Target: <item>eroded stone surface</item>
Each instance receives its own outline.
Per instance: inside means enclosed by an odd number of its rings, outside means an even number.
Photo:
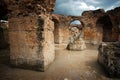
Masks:
[[[110,17],[113,27],[112,32],[112,39],[113,37],[114,41],[117,41],[119,37],[120,31],[120,7],[118,7],[112,10],[107,11],[107,13]]]
[[[108,72],[111,77],[117,77],[115,76],[120,77],[120,43],[116,42],[112,43],[113,42],[109,43],[103,43],[100,45],[98,51],[99,49],[98,59],[99,63],[104,66],[104,67]]]
[[[90,43],[95,45],[99,45],[102,41],[118,41],[119,31],[119,27],[118,29],[120,22],[119,23],[120,19],[119,16],[120,11],[119,13],[120,9],[119,11],[120,8],[119,7],[113,10],[109,10],[111,11],[106,12],[102,9],[95,10],[85,11],[82,13],[82,16],[73,16],[57,15],[52,15],[53,19],[55,19],[56,20],[58,24],[57,27],[61,26],[63,27],[67,27],[69,29],[70,22],[74,20],[79,20],[82,24],[84,27],[84,35],[85,41],[86,43]],[[64,34],[65,29],[63,28],[61,28],[61,33],[59,34],[57,35],[61,35],[63,32]],[[63,40],[62,39],[64,40],[65,37],[61,36],[63,37],[60,36],[60,38],[59,40]],[[70,37],[71,35],[69,31],[69,35],[65,35],[66,37],[68,36]],[[56,23],[55,20],[54,22]],[[59,36],[57,36],[58,37],[59,39]],[[59,31],[57,32],[59,33]]]
[[[53,62],[54,58],[54,37],[53,33],[54,29],[54,24],[52,20],[51,19],[51,13],[53,13],[55,0],[4,0],[4,1],[8,7],[7,8],[9,12],[8,16],[9,18],[9,28],[10,46],[10,57],[11,63],[13,66],[22,68],[38,70],[43,71],[47,68],[49,64]]]
[[[29,66],[42,70],[44,70],[47,66],[49,64],[54,60],[54,41],[55,39],[55,43],[62,44],[68,44],[69,40],[70,37],[74,35],[73,33],[70,33],[69,26],[70,22],[74,20],[80,20],[84,28],[84,34],[83,38],[79,38],[77,35],[77,39],[73,40],[72,43],[75,42],[75,47],[72,48],[74,48],[77,46],[82,49],[85,48],[85,43],[100,44],[103,40],[105,38],[107,42],[110,38],[111,40],[109,41],[116,41],[120,39],[120,38],[118,38],[120,29],[119,26],[120,22],[120,18],[119,14],[120,12],[119,8],[106,12],[105,11],[101,9],[93,11],[87,11],[83,12],[82,16],[72,16],[58,15],[52,14],[54,7],[55,0],[1,0],[0,2],[5,4],[7,9],[9,13],[9,35],[10,39],[11,59],[11,63],[16,66],[29,68]],[[111,24],[107,25],[105,25],[109,23]],[[54,30],[54,34],[53,36],[53,32]],[[83,39],[84,37],[85,41]],[[83,47],[80,46],[82,45]]]
[[[28,68],[37,70],[44,71],[48,66],[52,61],[53,63],[54,57],[54,35],[53,37],[54,24],[49,18],[49,17],[43,15],[43,16],[38,17],[32,16],[23,17],[19,18],[13,18],[9,19],[9,23],[10,29],[9,28],[10,45],[10,51],[11,57],[10,55],[12,65],[15,66],[24,68]]]

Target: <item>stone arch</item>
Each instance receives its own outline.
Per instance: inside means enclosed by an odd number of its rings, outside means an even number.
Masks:
[[[79,19],[77,18],[73,18],[69,23],[70,28],[71,26],[76,27],[80,30],[84,27],[84,23]],[[78,23],[78,20],[80,24],[73,24],[73,25],[70,23],[77,21]]]
[[[112,36],[112,30],[113,26],[110,18],[109,15],[105,15],[101,17],[97,20],[96,25],[98,28],[98,29],[101,28],[103,29],[101,31],[103,35],[102,40],[102,41],[106,42],[110,42],[113,41]]]
[[[81,25],[84,25],[83,21],[81,19],[77,18],[72,18],[69,22],[69,24],[74,21],[76,21],[74,20],[80,21]]]
[[[71,35],[69,39],[70,39],[68,44],[67,47],[66,47],[68,50],[84,50],[86,48],[86,45],[83,37],[84,37],[83,27],[85,27],[83,26],[83,22],[79,18],[73,18],[70,22],[69,24],[70,24],[70,28],[69,28],[71,33]],[[78,25],[77,23],[75,23],[75,21],[79,21]],[[71,25],[71,23],[73,22],[73,24]],[[75,23],[75,24],[74,23]]]

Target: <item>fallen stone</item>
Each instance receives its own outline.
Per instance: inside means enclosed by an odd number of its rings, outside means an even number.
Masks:
[[[79,50],[77,51],[82,50],[86,49],[86,45],[84,40],[82,38],[78,38],[78,39],[72,42],[71,42],[67,45],[67,49],[70,50]]]
[[[106,42],[108,43],[103,43],[100,45],[98,50],[99,50],[98,58],[98,62],[106,69],[110,77],[120,77],[120,43],[118,42]]]
[[[67,49],[70,50],[75,50],[80,51],[78,50],[83,50],[87,47],[86,46],[85,42],[82,36],[83,32],[76,27],[71,27],[70,29],[74,34],[70,39],[70,41],[68,45],[67,44]]]

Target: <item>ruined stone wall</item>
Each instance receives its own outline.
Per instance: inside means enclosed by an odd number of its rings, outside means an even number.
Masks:
[[[91,11],[85,11],[82,13],[82,17],[81,21],[83,22],[84,26],[84,37],[86,41],[86,43],[99,44],[101,41],[102,43],[102,36],[103,38],[102,34],[103,30],[102,32],[102,26],[101,25],[97,25],[97,20],[102,16],[105,14],[104,10],[100,9],[101,10]]]
[[[102,42],[102,32],[98,32],[96,28],[85,27],[84,32],[84,38],[86,42],[87,43],[91,43],[96,45],[97,44],[98,44]]]
[[[24,16],[33,15],[33,13],[35,13],[39,15],[42,14],[51,14],[54,10],[54,8],[55,0],[4,0],[4,2],[8,7],[7,8],[9,13],[9,17],[13,17]]]
[[[60,26],[56,27],[54,31],[55,41],[56,44],[68,44],[69,43],[69,39],[71,35],[70,34],[69,27],[67,26]]]
[[[83,21],[85,28],[85,39],[88,40],[86,41],[91,43],[92,40],[93,45],[95,42],[95,45],[97,40],[97,44],[98,43],[102,41],[118,41],[119,33],[120,16],[119,13],[120,15],[120,8],[118,8],[120,7],[116,8],[105,13],[104,10],[101,9],[93,11],[86,11],[82,13],[82,18],[81,20]]]
[[[9,29],[10,45],[10,52],[11,56],[10,56],[12,64],[18,67],[27,68],[31,68],[43,71],[47,68],[48,64],[50,64],[54,59],[54,35],[53,37],[54,24],[49,18],[49,17],[38,18],[37,16],[26,16],[28,17],[14,18],[10,18],[9,20],[9,24],[10,28]]]
[[[62,44],[63,42],[64,37],[63,39],[64,36],[64,33],[62,32],[66,31],[62,28],[60,27],[62,26],[57,26],[55,30],[54,29],[55,33],[54,32],[55,39],[55,43],[58,44]]]
[[[86,42],[86,43],[99,44],[101,41],[102,43],[102,26],[100,26],[96,25],[98,18],[104,15],[105,13],[104,11],[100,9],[101,10],[91,11],[87,11],[83,12],[82,16],[77,16],[79,17],[73,16],[67,16],[63,15],[59,16],[61,15],[56,15],[57,19],[59,22],[59,26],[63,25],[61,26],[64,26],[57,32],[59,33],[58,35],[62,35],[64,33],[63,37],[61,37],[61,41],[63,38],[64,42],[61,42],[64,43],[65,41],[66,45],[68,42],[66,42],[70,40],[69,39],[73,34],[72,35],[70,31],[69,30],[70,22],[74,20],[79,20],[81,21],[84,28],[83,31],[84,29],[84,38]],[[64,27],[65,25],[66,27],[65,29]],[[59,32],[61,31],[61,33],[60,33]]]
[[[13,66],[22,68],[38,70],[43,71],[45,71],[49,64],[53,62],[55,54],[54,53],[54,37],[53,33],[54,29],[54,24],[52,20],[51,19],[51,14],[54,9],[54,6],[55,0],[5,0],[8,5],[9,15],[9,29],[10,47],[10,57],[11,63]]]
[[[119,23],[120,19],[119,21],[120,17],[119,14],[120,12],[118,11],[120,11],[118,7],[117,9],[109,11],[107,13],[102,9],[86,11],[85,10],[82,14],[82,16],[70,16],[60,15],[56,15],[56,19],[57,19],[59,23],[58,28],[62,23],[62,26],[67,26],[68,29],[60,28],[62,29],[57,32],[59,33],[58,35],[62,35],[63,33],[65,34],[64,32],[68,32],[65,30],[69,30],[69,28],[68,28],[70,24],[71,21],[75,20],[79,20],[81,21],[83,26],[84,26],[84,38],[86,42],[86,43],[90,43],[99,45],[102,41],[118,41],[119,32],[118,29],[119,31],[118,25],[119,27],[120,21]],[[68,36],[69,36],[69,37],[73,35],[71,34],[67,35],[63,35],[64,36],[57,40],[66,40]],[[62,30],[62,33],[60,33],[58,32],[61,32]],[[117,27],[115,27],[116,25]],[[64,37],[65,36],[67,37]]]
[[[113,27],[112,32],[112,36],[115,41],[118,41],[119,40],[120,30],[120,7],[118,7],[112,10],[107,11],[107,13],[110,17]]]
[[[59,24],[57,28],[58,28],[57,30],[58,32],[56,33],[58,36],[57,35],[58,39],[59,40],[55,39],[58,41],[59,41],[60,44],[64,43],[68,44],[69,42],[70,37],[74,36],[73,35],[69,29],[70,23],[70,22],[74,20],[78,20],[82,21],[83,24],[82,24],[84,28],[83,31],[84,29],[84,36],[86,43],[98,44],[99,43],[102,41],[102,28],[101,26],[97,27],[96,28],[97,19],[101,16],[103,16],[104,12],[100,10],[100,11],[93,12],[93,11],[84,12],[82,16],[74,17],[76,16],[68,16],[60,15],[56,15],[56,18],[55,15],[54,14],[54,19],[55,17],[59,22]]]
[[[70,34],[69,27],[70,17],[69,16],[61,15],[53,14],[52,16],[54,23],[58,23],[56,24],[55,25],[54,35],[55,37],[55,43],[58,44],[68,44],[69,42]]]
[[[119,57],[120,53],[120,43],[118,42],[108,42],[104,43],[101,43],[98,49],[99,54],[98,55],[98,61],[102,66],[103,67],[104,67],[110,77],[115,77],[113,78],[117,77],[120,77],[120,63],[119,65],[120,59],[120,55]]]
[[[63,32],[60,33],[63,33],[63,42],[64,44],[68,44],[70,40],[71,34],[72,36],[70,29],[69,31],[69,26],[67,26],[63,27],[63,29],[65,31],[60,30]]]
[[[62,41],[62,39],[65,40],[61,43],[65,43],[64,42],[67,44],[69,42],[66,42],[70,40],[68,39],[74,34],[71,34],[69,30],[70,22],[74,20],[78,20],[82,21],[82,24],[84,27],[83,31],[84,29],[84,37],[86,41],[86,43],[99,44],[102,40],[102,27],[100,26],[96,26],[97,21],[99,17],[103,16],[105,13],[103,10],[99,10],[95,11],[87,11],[83,12],[82,16],[74,17],[76,16],[63,16],[65,15],[61,16],[63,15],[59,16],[61,15],[56,15],[60,25],[62,24],[63,27],[57,32],[59,33],[58,35],[62,35],[64,33],[63,37],[60,36]],[[65,29],[64,26],[67,26]],[[60,33],[59,32],[61,31],[61,33]]]
[[[44,57],[44,65],[45,67],[49,65],[48,64],[52,63],[55,57],[55,53],[54,44],[54,33],[53,35],[54,27],[54,22],[53,21],[48,18],[50,17],[45,17],[44,20],[45,18],[44,22],[43,31],[41,31],[42,33],[42,35],[44,39],[42,43],[43,48],[42,52]]]
[[[10,18],[9,21],[9,30],[10,46],[10,54],[11,64],[18,67],[29,67],[27,68],[39,65],[39,63],[42,64],[44,63],[42,62],[40,62],[40,60],[38,56],[39,54],[42,56],[43,56],[42,53],[40,54],[39,49],[39,47],[37,31],[36,31],[38,27],[37,22],[37,17],[23,17],[19,18]],[[42,66],[39,67],[42,68]],[[38,61],[38,64],[37,62]]]

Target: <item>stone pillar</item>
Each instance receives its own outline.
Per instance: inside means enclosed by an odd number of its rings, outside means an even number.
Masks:
[[[30,69],[41,71],[45,71],[45,70],[52,61],[53,63],[54,57],[54,35],[53,37],[54,24],[49,18],[49,17],[38,18],[37,16],[25,16],[27,17],[11,18],[9,20],[9,30],[10,48],[10,58],[11,64],[12,66],[21,68]]]

